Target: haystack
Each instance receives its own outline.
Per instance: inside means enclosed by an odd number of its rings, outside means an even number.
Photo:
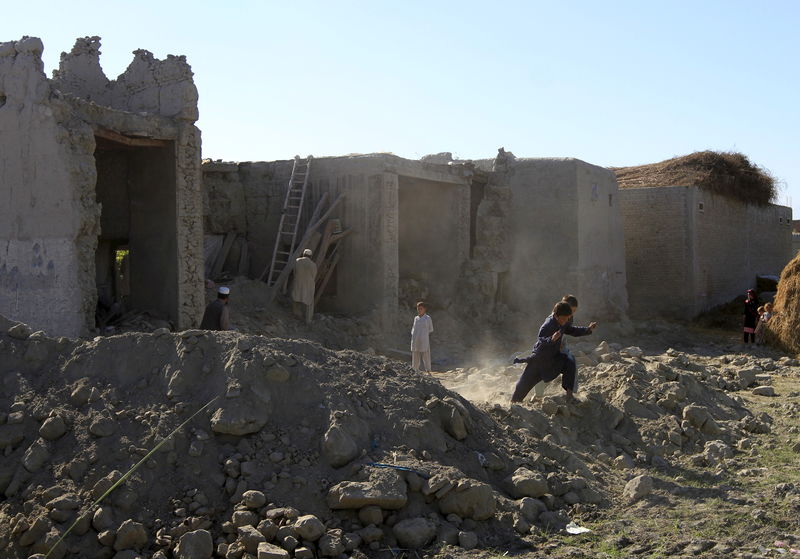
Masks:
[[[769,323],[771,336],[786,349],[795,353],[800,353],[800,253],[783,268],[775,298],[775,315]]]
[[[752,163],[744,154],[733,152],[702,151],[652,164],[628,167],[611,168],[615,174],[620,188],[631,188],[669,186],[696,186],[721,195],[747,203],[763,205],[773,202],[777,194],[774,177],[766,170]]]

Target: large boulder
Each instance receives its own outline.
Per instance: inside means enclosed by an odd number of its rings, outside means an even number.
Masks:
[[[214,549],[212,535],[207,531],[202,529],[185,533],[181,537],[174,551],[174,555],[175,559],[211,559]]]
[[[299,517],[295,522],[294,527],[295,531],[303,540],[312,542],[316,541],[325,534],[325,526],[315,515],[307,515]]]
[[[359,455],[359,448],[354,440],[341,424],[335,423],[330,426],[328,430],[324,435],[322,445],[323,453],[330,465],[336,468],[346,465]]]
[[[463,404],[453,397],[446,397],[443,399],[433,397],[426,402],[426,406],[438,420],[441,426],[449,435],[458,440],[463,440],[468,434],[470,421],[469,414]]]
[[[290,555],[289,552],[278,546],[267,542],[263,542],[258,545],[257,552],[257,559],[289,559]]]
[[[259,400],[242,395],[241,397],[226,401],[224,405],[216,410],[211,418],[211,428],[216,433],[241,436],[260,431],[268,421],[269,409],[264,403]]]
[[[116,537],[114,541],[114,549],[118,551],[131,549],[140,550],[148,541],[147,531],[143,525],[130,519],[126,519],[120,526],[116,533]]]
[[[711,415],[707,408],[694,404],[690,404],[683,409],[682,417],[698,430],[709,435],[718,435],[721,431],[719,426]]]
[[[650,476],[644,475],[640,475],[630,480],[625,486],[623,493],[623,497],[629,502],[633,502],[638,500],[652,492],[653,486],[653,480]]]
[[[344,481],[337,484],[330,489],[327,498],[327,503],[330,509],[359,509],[366,506],[375,505],[382,509],[393,510],[399,509],[405,506],[408,500],[406,483],[397,471],[389,469],[376,469],[367,481],[360,482]]]
[[[533,471],[527,468],[520,467],[506,480],[510,487],[512,496],[516,499],[524,497],[532,497],[537,498],[549,492],[548,483],[546,478],[541,473]]]
[[[418,517],[404,520],[396,523],[392,529],[400,547],[407,549],[417,549],[425,546],[433,539],[436,534],[436,526],[430,519]]]
[[[711,466],[715,466],[723,460],[733,456],[733,449],[723,441],[717,440],[706,442],[703,454],[707,464]]]
[[[752,385],[756,381],[756,377],[758,370],[754,368],[743,368],[736,371],[736,376],[738,381],[741,388],[746,388]]]
[[[475,481],[470,481],[467,488],[449,492],[438,502],[442,515],[455,514],[462,518],[471,518],[475,520],[485,520],[493,516],[496,510],[496,505],[492,488],[487,484]]]

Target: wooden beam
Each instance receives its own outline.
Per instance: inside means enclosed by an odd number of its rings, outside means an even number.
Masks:
[[[212,269],[211,279],[215,281],[222,271],[229,252],[237,235],[232,231],[227,233],[220,251],[217,256]]]
[[[307,228],[303,238],[293,253],[289,258],[286,266],[281,272],[274,285],[269,297],[269,302],[273,301],[277,294],[288,279],[290,273],[293,269],[296,260],[302,252],[304,248],[311,236],[329,216],[345,196],[340,193],[331,204],[327,211]]]
[[[327,285],[340,258],[339,250],[334,249],[334,254],[332,260],[329,265],[322,280],[319,287],[316,291],[315,296],[315,306],[319,301]]]
[[[166,147],[172,144],[170,140],[140,137],[127,136],[111,130],[103,128],[94,128],[94,135],[99,138],[129,147]]]

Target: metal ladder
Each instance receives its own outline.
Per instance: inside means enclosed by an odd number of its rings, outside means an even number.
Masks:
[[[309,155],[304,162],[299,156],[295,156],[294,162],[278,227],[278,231],[276,239],[271,262],[266,280],[270,287],[274,285],[296,248],[297,238],[310,171],[312,156]]]

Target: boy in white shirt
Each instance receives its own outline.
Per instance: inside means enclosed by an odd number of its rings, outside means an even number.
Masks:
[[[420,370],[431,371],[431,360],[429,334],[433,332],[433,326],[431,317],[425,313],[428,307],[427,303],[421,301],[416,304],[418,314],[415,318],[411,332],[412,367],[416,370]],[[423,369],[420,368],[420,362],[422,362]]]

